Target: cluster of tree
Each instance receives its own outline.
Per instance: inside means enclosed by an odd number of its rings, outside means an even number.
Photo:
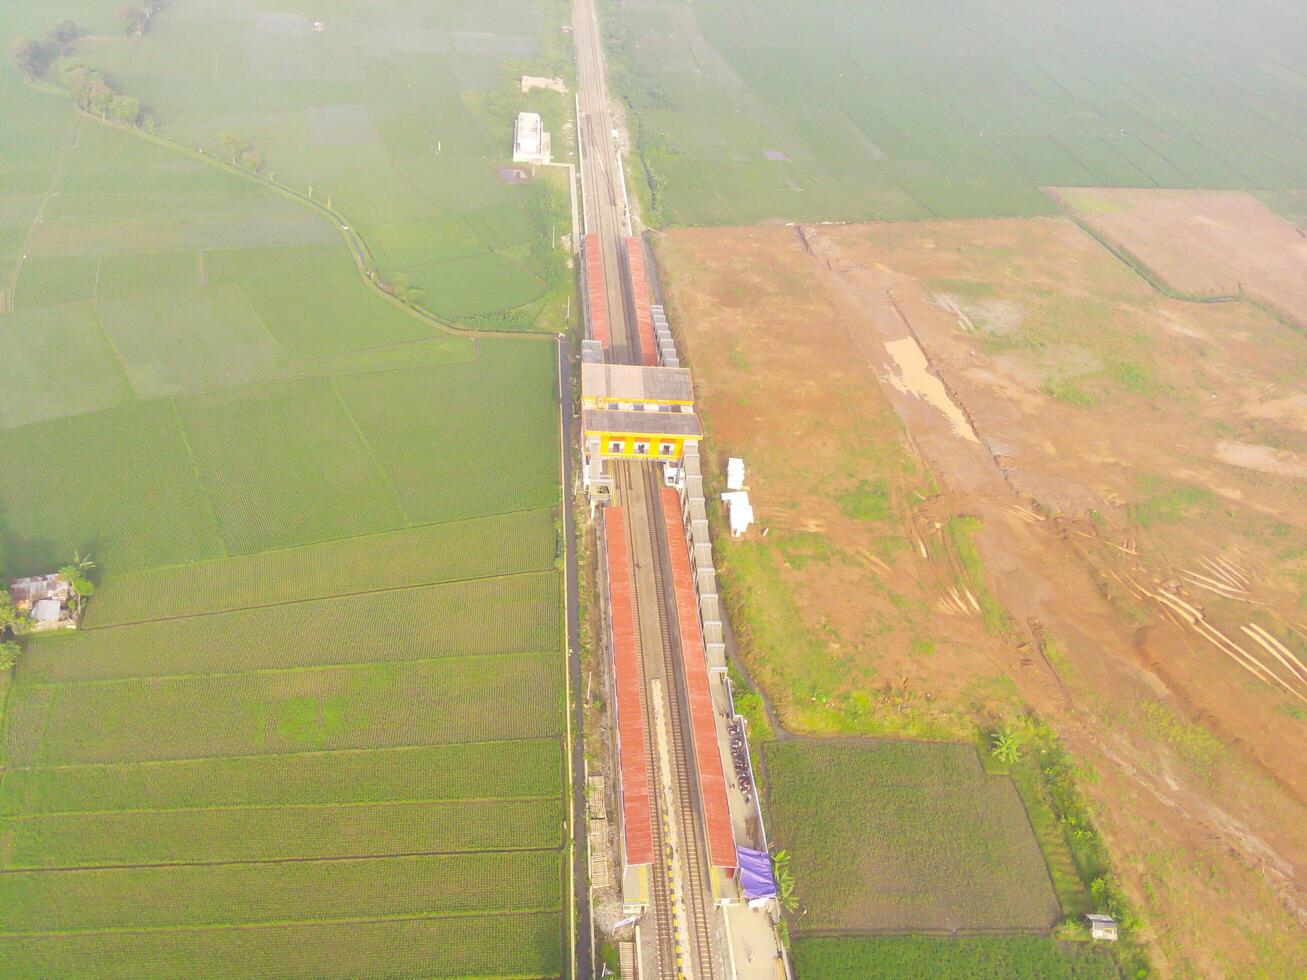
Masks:
[[[13,64],[19,72],[31,78],[36,78],[44,74],[55,61],[71,52],[73,45],[84,33],[73,21],[65,19],[58,22],[52,30],[41,38],[35,39],[19,36],[12,40],[10,53]]]
[[[75,552],[71,563],[60,568],[59,575],[69,582],[73,595],[72,601],[74,618],[79,618],[83,601],[94,593],[95,587],[89,576],[96,566],[89,554],[85,556]]]
[[[5,587],[0,598],[0,672],[7,671],[13,667],[20,651],[19,645],[13,636],[22,630],[26,619],[13,605],[8,591]],[[0,579],[0,588],[3,588],[3,579]]]
[[[117,15],[127,35],[138,37],[143,35],[148,28],[154,15],[164,6],[163,0],[148,0],[143,7],[137,7],[130,3],[125,3],[119,8]]]
[[[262,153],[251,143],[235,132],[227,131],[219,135],[219,141],[231,163],[238,166],[242,166],[256,173],[263,168],[264,160]]]
[[[64,65],[61,72],[64,81],[71,91],[77,105],[84,110],[95,113],[106,119],[112,119],[151,131],[156,127],[153,118],[143,107],[139,99],[120,93],[103,73],[79,61],[73,61]]]

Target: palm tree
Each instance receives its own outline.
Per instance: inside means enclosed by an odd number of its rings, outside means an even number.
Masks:
[[[792,913],[797,909],[797,897],[794,892],[794,881],[792,872],[790,868],[790,856],[787,850],[781,849],[776,851],[772,857],[773,870],[776,882],[778,903],[784,911]]]
[[[95,587],[89,576],[90,572],[95,569],[96,565],[90,555],[82,555],[79,551],[75,551],[71,563],[61,568],[58,573],[70,584],[73,595],[72,599],[73,613],[76,618],[80,613],[82,600],[92,595],[95,591]]]
[[[1013,764],[1019,760],[1021,752],[1020,742],[1018,733],[1009,726],[1002,731],[993,733],[991,737],[992,745],[991,751],[993,756],[1000,761],[1009,764]]]

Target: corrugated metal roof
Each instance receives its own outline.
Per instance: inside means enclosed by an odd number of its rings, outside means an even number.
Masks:
[[[642,244],[639,238],[627,238],[628,263],[631,277],[636,318],[643,365],[653,366],[658,364],[657,348],[654,339],[654,330],[649,288]]]
[[[597,234],[587,234],[583,241],[583,256],[585,261],[587,301],[587,320],[592,338],[598,341],[607,349],[610,345],[610,335],[609,316],[600,239]]]
[[[697,611],[697,599],[691,574],[688,548],[677,492],[663,487],[663,509],[669,548],[683,663],[689,698],[692,731],[701,792],[710,862],[717,868],[735,868],[737,859],[724,773],[722,766],[705,652]]]
[[[702,431],[696,416],[691,413],[643,411],[625,411],[586,409],[583,413],[583,426],[586,432],[630,433],[636,435],[701,437]]]
[[[619,749],[620,793],[622,806],[625,859],[628,865],[649,864],[653,859],[653,838],[648,759],[645,747],[644,708],[639,676],[639,650],[635,631],[634,604],[624,513],[620,508],[610,506],[603,509],[607,557],[614,678]]]
[[[594,363],[582,363],[582,397],[624,401],[693,402],[693,387],[689,370],[654,366]]]

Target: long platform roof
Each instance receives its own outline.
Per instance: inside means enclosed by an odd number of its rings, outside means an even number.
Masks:
[[[639,653],[636,635],[630,559],[626,534],[625,515],[621,508],[611,506],[604,508],[604,522],[612,635],[613,672],[616,700],[620,780],[625,863],[629,865],[650,864],[654,857],[652,812],[645,735],[643,696],[639,678]]]
[[[674,489],[662,488],[662,506],[670,555],[682,660],[688,693],[695,756],[698,769],[710,863],[715,867],[733,869],[738,862],[709,680],[705,650],[698,615],[697,602],[679,496]]]
[[[702,437],[702,430],[696,415],[682,412],[626,411],[588,409],[583,411],[583,427],[586,432],[605,432],[657,436],[661,435],[697,438]]]
[[[582,363],[582,397],[621,401],[651,401],[688,403],[694,401],[691,374],[688,369],[619,364]]]

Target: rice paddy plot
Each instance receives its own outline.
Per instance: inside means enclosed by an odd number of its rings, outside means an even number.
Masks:
[[[295,371],[237,287],[228,285],[203,288],[174,289],[131,300],[98,302],[97,312],[138,396],[144,399],[227,388],[294,377]]]
[[[301,375],[307,377],[340,377],[406,368],[468,363],[477,359],[473,338],[465,336],[442,335],[433,337],[393,343],[340,354],[300,360],[294,365]]]
[[[411,519],[418,522],[451,520],[485,514],[552,506],[558,501],[555,348],[547,343],[480,339],[480,359],[472,364],[406,370],[340,379],[337,383],[342,397],[400,495]]]
[[[228,552],[240,554],[394,529],[409,523],[329,381],[295,381],[199,396],[182,401],[179,406],[197,470],[214,509]]]
[[[88,629],[353,594],[551,569],[559,546],[554,510],[543,509],[423,526],[187,565],[159,568],[111,576],[101,584],[84,617],[83,626]]]
[[[0,429],[110,408],[133,398],[121,365],[107,340],[91,303],[80,303],[61,307],[12,313],[0,318]]]
[[[23,262],[14,294],[14,309],[27,310],[94,299],[98,258],[82,256],[73,257],[35,256]]]
[[[279,248],[252,248],[206,251],[203,258],[209,283],[236,283],[265,325],[291,359],[318,357],[430,337],[435,331],[413,315],[378,298],[362,282],[343,242],[329,244]]]
[[[10,937],[0,944],[0,973],[13,976],[71,976],[96,963],[96,975],[106,978],[272,976],[291,978],[355,977],[373,974],[382,962],[393,975],[436,977],[557,977],[563,974],[564,920],[561,911],[383,920],[369,916],[356,921],[307,922],[224,929],[203,928]]]
[[[6,712],[9,737],[5,762],[8,768],[270,754],[304,750],[365,748],[538,737],[557,734],[561,723],[562,665],[556,653],[317,667],[254,673],[91,682],[59,685],[18,685],[12,688]],[[167,725],[167,738],[160,738],[160,725]]]
[[[563,809],[559,796],[534,799],[431,801],[304,806],[269,806],[136,812],[130,811],[34,815],[7,819],[7,870],[76,867],[111,867],[159,864],[204,864],[500,850],[557,849],[562,843]]]
[[[19,669],[19,683],[74,683],[82,681],[153,676],[209,675],[330,664],[376,663],[556,649],[560,634],[559,575],[549,571],[322,599],[40,637],[28,646]]]
[[[96,297],[100,301],[133,300],[156,293],[203,286],[204,270],[202,253],[195,250],[108,255],[99,260]],[[159,314],[167,314],[166,298],[155,301]]]
[[[110,928],[157,928],[334,919],[381,918],[561,909],[562,861],[558,851],[520,851],[227,865],[212,867],[154,867],[59,871],[33,871],[0,875],[0,935],[19,933],[76,932]]]
[[[798,980],[968,980],[979,977],[1026,978],[1030,980],[1117,980],[1121,973],[1109,952],[1083,943],[1061,943],[1049,937],[1017,936],[987,936],[965,937],[886,936],[873,937],[805,938],[794,943],[794,962]]]
[[[65,564],[75,550],[92,554],[103,572],[112,573],[136,568],[216,557],[222,548],[192,468],[181,429],[171,402],[130,403],[103,411],[35,424],[0,432],[0,459],[26,461],[20,466],[0,466],[0,528],[12,575],[44,573]]]
[[[1041,931],[1050,928],[1061,914],[1049,875],[1019,796],[1010,779],[985,774],[972,745],[853,740],[772,742],[766,749],[775,840],[791,853],[796,892],[806,909],[798,935],[856,931]]]
[[[564,760],[560,739],[546,738],[464,743],[138,763],[111,763],[41,769],[10,769],[0,787],[0,816],[115,810],[153,810],[264,805],[320,804],[561,796]]]
[[[423,290],[423,304],[443,316],[454,319],[524,306],[540,298],[545,293],[545,285],[515,256],[501,252],[489,253],[446,262],[423,263],[406,267],[404,271],[412,285]]]

